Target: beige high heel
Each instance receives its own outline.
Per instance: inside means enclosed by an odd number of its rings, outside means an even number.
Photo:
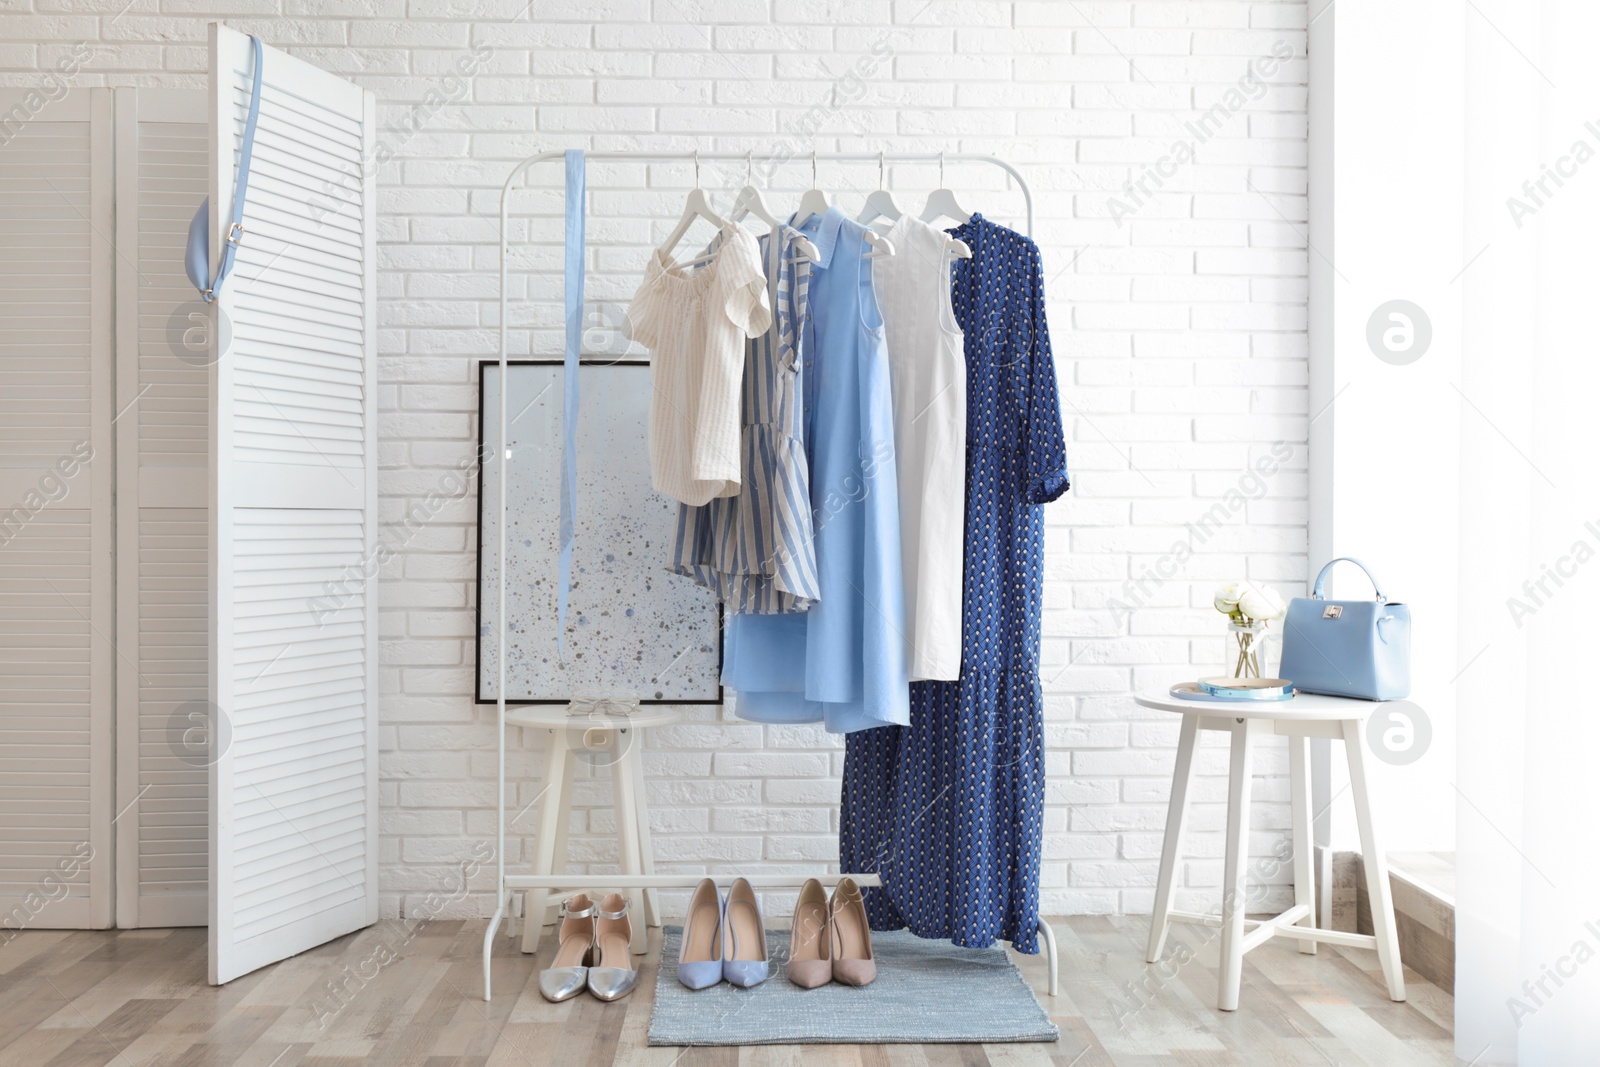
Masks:
[[[594,996],[604,1001],[614,1001],[630,993],[637,986],[638,972],[632,965],[631,948],[632,933],[629,915],[631,900],[613,892],[600,902],[597,913],[594,960],[587,973],[587,987]]]
[[[818,988],[832,980],[831,937],[829,930],[829,906],[825,891],[817,879],[808,879],[803,885],[796,903],[792,924],[789,960],[786,965],[786,974],[790,982],[803,988]]]
[[[588,981],[589,966],[594,954],[594,905],[586,895],[580,893],[562,903],[559,914],[560,922],[558,930],[559,947],[550,967],[540,972],[539,986],[542,997],[552,1002],[561,1002],[571,998],[584,990]],[[531,916],[526,921],[537,922],[540,918]]]
[[[829,922],[832,932],[832,979],[843,984],[860,987],[869,984],[876,978],[876,966],[862,892],[854,880],[847,877],[839,880],[829,905]]]

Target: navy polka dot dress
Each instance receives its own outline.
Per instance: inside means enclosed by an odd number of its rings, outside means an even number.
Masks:
[[[1005,939],[1021,952],[1035,953],[1044,789],[1042,699],[1038,671],[1042,582],[1042,504],[1060,497],[1068,485],[1058,393],[1046,321],[1040,255],[1029,238],[977,216],[949,232],[969,245],[974,257],[954,263],[953,302],[967,361],[968,413],[962,667],[959,681],[911,683],[911,725],[876,728],[848,735],[841,815],[841,870],[881,873],[885,887],[866,891],[873,929],[908,928],[918,935],[980,948]]]

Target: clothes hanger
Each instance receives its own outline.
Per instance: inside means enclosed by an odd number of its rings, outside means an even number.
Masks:
[[[830,208],[826,194],[817,187],[816,162],[816,153],[813,149],[812,158],[812,187],[803,195],[795,213],[792,225],[799,227],[814,217],[824,215]],[[881,258],[894,255],[894,245],[886,238],[868,228],[865,235],[868,243],[874,247],[874,251],[868,254],[867,258]]]
[[[899,219],[903,213],[886,187],[886,170],[884,153],[880,150],[880,183],[878,189],[869,194],[862,211],[856,221],[866,225],[879,217],[885,218],[892,222]]]
[[[770,227],[779,225],[779,221],[769,209],[760,190],[753,185],[753,151],[748,151],[747,156],[747,183],[736,195],[728,217],[730,221],[737,222],[749,215],[754,215]]]
[[[774,229],[780,226],[780,220],[770,212],[762,194],[753,184],[753,151],[747,151],[747,183],[736,196],[728,218],[730,222],[738,222],[747,216],[753,215]],[[820,254],[813,243],[801,235],[793,243],[799,258],[814,262],[820,261]]]
[[[945,185],[944,170],[944,151],[939,154],[939,173],[940,187],[930,194],[920,215],[923,221],[931,223],[938,218],[947,217],[962,225],[970,221],[972,215],[958,203],[953,192]]]
[[[878,259],[890,257],[895,255],[895,248],[891,240],[882,234],[867,228],[865,232],[865,239],[874,249],[863,258],[872,259]]]
[[[720,230],[728,226],[728,222],[713,211],[700,182],[700,167],[697,148],[694,153],[695,187],[687,197],[683,212],[677,225],[657,250],[670,262],[673,250],[682,239],[696,218],[702,218],[710,222]],[[682,268],[713,259],[716,252],[708,252],[681,263],[674,263],[674,268]]]
[[[930,223],[939,218],[946,217],[954,220],[961,225],[970,221],[971,213],[962,208],[956,200],[953,192],[945,186],[944,173],[944,152],[939,155],[939,175],[940,187],[930,193],[920,217],[922,221]],[[952,238],[951,253],[955,258],[969,259],[973,256],[970,247],[958,239]]]
[[[796,210],[792,224],[798,227],[813,217],[824,215],[831,206],[826,194],[817,187],[816,151],[812,151],[812,188],[804,193]]]

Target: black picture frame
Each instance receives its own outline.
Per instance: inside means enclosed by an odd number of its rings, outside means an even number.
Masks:
[[[475,538],[474,655],[474,704],[498,706],[498,699],[485,697],[483,693],[483,559],[483,524],[485,464],[479,462],[477,468]],[[725,706],[726,691],[721,682],[725,651],[725,605],[717,600],[717,694],[716,698],[672,699],[640,698],[640,705],[687,706]],[[478,456],[487,455],[488,444],[484,439],[485,367],[500,367],[499,359],[479,359],[477,363]],[[509,359],[504,362],[507,369],[518,366],[563,366],[565,360],[558,358]],[[506,706],[546,706],[567,704],[571,698],[508,699]],[[648,366],[648,361],[639,359],[609,359],[605,361],[582,361],[580,365],[601,366],[631,365]]]

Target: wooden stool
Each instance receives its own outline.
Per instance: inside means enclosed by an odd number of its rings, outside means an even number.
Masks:
[[[1363,732],[1366,719],[1380,703],[1302,693],[1288,701],[1227,704],[1179,699],[1162,690],[1148,690],[1134,697],[1140,706],[1179,713],[1183,716],[1147,952],[1147,963],[1159,961],[1171,921],[1219,925],[1215,917],[1174,911],[1175,869],[1181,845],[1198,730],[1215,730],[1231,733],[1229,796],[1222,910],[1218,1008],[1229,1012],[1238,1008],[1244,954],[1275,935],[1298,940],[1301,952],[1314,953],[1316,941],[1376,949],[1391,1000],[1404,1001],[1405,993],[1387,866],[1371,818]],[[1344,740],[1375,936],[1319,929],[1315,927],[1308,741],[1312,737]],[[1289,737],[1293,861],[1294,907],[1268,920],[1248,920],[1244,914],[1252,755],[1257,741],[1270,733]]]
[[[675,725],[683,720],[680,711],[650,705],[629,716],[572,716],[564,706],[527,706],[506,710],[506,724],[548,731],[546,768],[540,800],[540,818],[532,873],[539,876],[565,873],[574,774],[580,754],[611,767],[621,872],[626,875],[652,875],[654,871],[642,761],[643,730],[653,726]],[[550,900],[548,889],[524,890],[522,952],[537,952],[549,908],[560,902]],[[633,953],[646,952],[647,927],[662,925],[656,889],[646,889],[639,894],[642,899],[632,913]],[[596,891],[605,889],[605,875],[593,877]]]

